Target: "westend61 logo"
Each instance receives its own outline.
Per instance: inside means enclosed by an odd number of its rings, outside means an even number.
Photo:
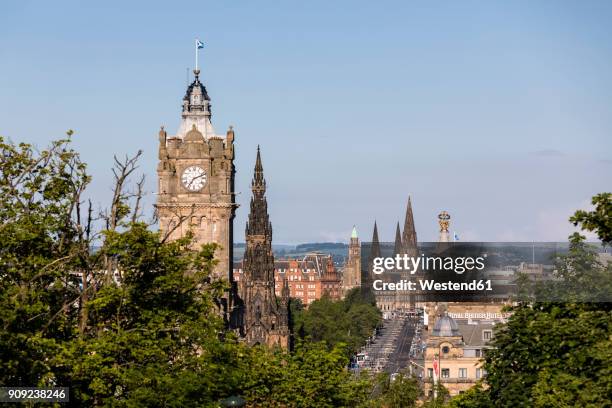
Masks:
[[[453,271],[458,274],[462,274],[467,271],[482,271],[485,267],[484,261],[487,254],[479,257],[441,257],[439,256],[431,257],[423,255],[418,257],[411,257],[405,254],[400,256],[399,254],[394,257],[377,257],[373,259],[373,274],[381,274],[386,271],[406,271],[415,274],[417,270],[426,271]]]
[[[373,289],[377,291],[413,291],[418,290],[426,292],[449,291],[471,292],[480,291],[493,292],[492,280],[474,279],[467,281],[462,279],[456,280],[452,276],[458,277],[467,272],[475,272],[478,276],[485,268],[485,262],[486,254],[476,257],[452,257],[430,256],[422,255],[417,258],[399,254],[394,257],[377,257],[373,259],[372,271],[376,276],[388,271],[391,277],[406,271],[412,275],[419,272],[419,277],[422,273],[426,278],[413,281],[404,279],[394,282],[390,282],[379,279],[373,281]],[[442,282],[427,277],[437,276],[443,280]]]

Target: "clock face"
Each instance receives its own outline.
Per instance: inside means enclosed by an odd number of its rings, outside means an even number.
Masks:
[[[184,170],[182,175],[181,180],[186,189],[193,191],[197,191],[203,188],[206,182],[206,175],[205,170],[197,166],[191,166]]]

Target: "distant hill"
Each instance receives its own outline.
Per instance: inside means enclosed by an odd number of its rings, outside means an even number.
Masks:
[[[295,247],[295,250],[299,252],[312,252],[319,251],[317,252],[334,251],[343,250],[348,249],[348,245],[343,243],[337,243],[325,242],[323,243],[310,243],[300,244]]]
[[[313,252],[320,252],[326,254],[331,254],[335,264],[339,266],[344,264],[345,260],[348,255],[348,245],[343,243],[323,242],[325,243],[308,243],[295,245],[279,244],[273,244],[273,251],[276,258],[301,258],[308,253]],[[239,261],[243,258],[245,249],[245,243],[234,243],[234,260]]]

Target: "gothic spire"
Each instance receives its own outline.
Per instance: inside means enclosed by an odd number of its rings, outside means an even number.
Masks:
[[[404,248],[404,253],[414,256],[417,252],[417,239],[411,202],[411,198],[409,195],[408,201],[405,220],[404,229],[402,237],[402,241]]]
[[[274,256],[272,250],[272,229],[267,210],[267,204],[265,196],[265,184],[260,149],[258,148],[252,186],[253,193],[250,204],[250,211],[246,228],[246,247],[243,263],[244,273],[240,280],[242,298],[244,302],[244,325],[245,337],[248,344],[258,344],[279,345],[286,348],[289,346],[288,306],[289,300],[289,288],[286,278],[283,283],[281,302],[277,305],[277,299],[275,295],[275,273]]]
[[[257,154],[255,166],[254,171],[254,176],[252,182],[252,189],[255,194],[255,190],[260,190],[265,193],[266,184],[263,173],[263,167],[261,159],[260,148],[258,144],[257,150]]]
[[[379,240],[376,221],[375,220],[371,247],[371,254],[370,256],[372,260],[377,257],[380,257],[381,255],[380,245]]]
[[[394,248],[394,254],[396,255],[398,254],[402,254],[403,250],[402,245],[402,240],[400,227],[399,220],[396,225],[395,243]]]
[[[246,229],[247,240],[249,235],[260,235],[265,237],[267,241],[272,242],[272,229],[267,210],[267,201],[265,197],[266,185],[263,172],[260,149],[258,145],[256,161],[252,183],[252,189],[253,195],[250,204],[250,211]]]

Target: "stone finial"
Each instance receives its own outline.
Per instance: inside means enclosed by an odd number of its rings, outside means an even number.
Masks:
[[[159,138],[160,143],[164,143],[165,144],[167,136],[167,134],[165,130],[163,124],[161,127],[160,125]]]
[[[229,143],[233,143],[235,136],[234,132],[233,127],[231,124],[228,129],[226,134],[227,140]]]

